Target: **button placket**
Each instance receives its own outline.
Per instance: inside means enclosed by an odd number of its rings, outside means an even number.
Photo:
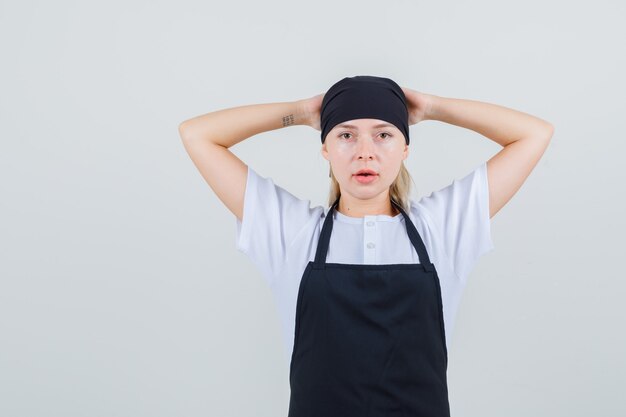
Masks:
[[[376,264],[376,223],[371,216],[365,216],[364,221],[364,260],[366,264]]]

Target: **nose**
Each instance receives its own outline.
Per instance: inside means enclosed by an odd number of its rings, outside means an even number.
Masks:
[[[373,151],[374,147],[372,143],[372,140],[368,139],[364,139],[362,140],[358,140],[357,143],[358,143],[357,148],[357,155],[359,159],[364,158],[364,159],[373,157]]]

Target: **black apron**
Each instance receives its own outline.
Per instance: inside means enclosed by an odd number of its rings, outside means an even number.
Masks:
[[[440,285],[435,266],[431,263],[424,244],[416,228],[401,206],[391,200],[404,217],[408,235],[419,257],[420,263],[410,264],[353,264],[325,263],[333,224],[333,210],[339,202],[339,197],[330,208],[323,224],[314,261],[309,261],[300,282],[296,309],[294,343],[289,375],[291,391],[288,417],[446,417],[450,416],[447,385],[447,356]]]

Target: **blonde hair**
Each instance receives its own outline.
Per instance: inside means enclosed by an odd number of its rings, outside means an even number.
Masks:
[[[409,172],[402,161],[399,173],[394,181],[390,186],[389,190],[390,198],[403,208],[404,211],[408,213],[410,210],[410,195],[412,187],[411,183],[413,182]],[[329,172],[331,180],[329,196],[328,197],[328,206],[330,207],[337,199],[341,195],[339,184],[329,166]]]

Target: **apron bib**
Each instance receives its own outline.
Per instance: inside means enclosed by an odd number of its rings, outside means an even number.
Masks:
[[[440,285],[435,266],[431,263],[424,244],[416,228],[404,210],[392,200],[404,217],[408,235],[419,257],[420,263],[410,264],[351,264],[327,263],[326,259],[333,225],[333,212],[339,201],[339,197],[331,207],[324,221],[316,251],[315,260],[308,263],[300,282],[296,310],[294,344],[289,373],[291,391],[288,417],[450,417],[447,384],[447,356]]]

